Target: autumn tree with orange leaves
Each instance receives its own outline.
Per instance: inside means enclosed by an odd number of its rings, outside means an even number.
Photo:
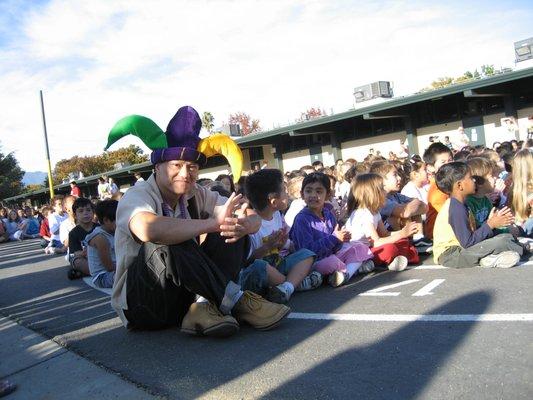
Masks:
[[[251,119],[250,115],[243,112],[239,112],[230,115],[228,123],[232,125],[235,124],[240,126],[241,134],[244,136],[254,133],[259,132],[261,129],[259,123],[260,123],[258,119]]]

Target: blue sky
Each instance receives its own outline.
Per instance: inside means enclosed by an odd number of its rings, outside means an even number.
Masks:
[[[180,105],[191,104],[200,112],[211,111],[215,117],[215,125],[221,125],[232,112],[244,111],[259,119],[264,130],[292,122],[306,109],[317,106],[337,113],[353,107],[353,87],[377,80],[393,80],[396,95],[409,94],[429,85],[432,79],[446,75],[455,76],[484,64],[513,67],[514,63],[513,42],[532,36],[533,3],[525,1],[506,2],[322,1],[130,1],[123,0],[59,1],[0,1],[0,110],[0,142],[3,152],[13,151],[25,170],[45,170],[41,120],[38,92],[44,90],[52,162],[78,154],[96,154],[102,151],[110,127],[123,116],[134,113],[149,116],[163,128]],[[114,147],[138,142],[132,138],[118,143]]]

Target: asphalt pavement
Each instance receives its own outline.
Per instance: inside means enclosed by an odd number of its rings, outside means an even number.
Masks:
[[[475,268],[460,270],[438,268],[427,259],[422,267],[397,273],[382,271],[360,276],[341,288],[333,289],[325,286],[312,292],[297,293],[289,303],[294,313],[274,331],[260,332],[245,326],[233,337],[221,340],[185,336],[177,329],[143,332],[125,330],[110,307],[108,296],[78,281],[68,281],[66,262],[63,257],[44,255],[35,240],[0,245],[0,320],[0,375],[16,382],[20,388],[7,398],[127,398],[218,399],[331,399],[352,398],[377,399],[533,399],[533,261],[508,270]]]

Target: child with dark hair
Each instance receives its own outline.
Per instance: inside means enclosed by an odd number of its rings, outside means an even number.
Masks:
[[[68,273],[69,279],[75,279],[80,278],[84,275],[90,275],[88,260],[87,255],[87,250],[84,244],[86,238],[98,225],[93,222],[94,216],[94,207],[91,201],[87,198],[79,197],[73,202],[72,209],[77,224],[69,233],[68,238],[69,252],[69,261],[71,268]]]
[[[315,256],[313,252],[306,249],[295,251],[288,237],[288,228],[281,214],[288,206],[288,196],[281,171],[274,169],[261,169],[247,177],[245,184],[246,196],[253,208],[261,218],[261,226],[258,231],[250,236],[251,246],[249,259],[253,263],[240,272],[239,281],[243,289],[247,289],[266,297],[270,301],[278,303],[286,303],[295,290],[309,290],[320,286],[322,282],[322,276],[316,272],[310,273]]]
[[[86,237],[88,265],[95,286],[102,288],[112,288],[114,280],[116,265],[116,261],[114,241],[114,236],[116,225],[116,212],[119,201],[113,200],[103,200],[97,204],[95,210],[100,226],[96,228],[90,233]]]
[[[215,182],[220,182],[220,183],[231,196],[231,193],[236,192],[235,187],[233,180],[231,176],[226,174],[221,174],[216,177]]]
[[[349,231],[337,225],[336,219],[331,210],[331,206],[325,202],[331,191],[330,180],[324,173],[312,173],[303,179],[301,193],[306,205],[297,215],[289,235],[297,249],[306,248],[314,252],[317,256],[317,261],[312,268],[324,275],[329,275],[328,281],[331,286],[336,287],[348,282],[350,278],[359,271],[368,272],[374,269],[374,265],[372,261],[373,255],[368,246],[360,242],[350,242],[351,236]]]
[[[430,178],[430,184],[428,190],[428,210],[426,214],[426,220],[424,226],[424,236],[429,239],[433,239],[433,231],[436,218],[438,213],[449,196],[439,190],[435,182],[434,178]],[[453,161],[453,154],[451,149],[444,144],[439,142],[435,142],[430,145],[423,154],[423,159],[427,166],[427,171],[434,176],[442,166],[449,162]]]
[[[505,208],[500,210],[492,209],[487,220],[477,230],[475,219],[471,212],[465,204],[467,197],[474,194],[476,190],[476,185],[468,166],[462,162],[452,162],[442,166],[436,174],[436,183],[439,189],[450,196],[441,209],[435,222],[433,253],[435,262],[447,267],[458,268],[473,267],[478,265],[485,267],[509,268],[516,265],[524,251],[523,247],[514,238],[511,234],[505,233],[494,236],[494,229],[509,226],[513,222],[514,217],[509,209]]]

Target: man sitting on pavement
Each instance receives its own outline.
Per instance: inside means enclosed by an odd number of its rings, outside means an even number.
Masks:
[[[186,333],[216,336],[228,336],[240,329],[237,321],[248,323],[258,329],[271,329],[291,312],[287,306],[268,302],[256,294],[242,290],[236,283],[240,269],[244,266],[249,250],[249,235],[260,228],[260,218],[244,204],[240,204],[241,196],[232,194],[229,199],[196,184],[199,166],[206,162],[206,157],[225,151],[235,177],[239,178],[242,167],[242,154],[236,144],[227,135],[213,135],[200,141],[201,119],[193,107],[181,107],[171,121],[165,134],[152,120],[136,115],[121,119],[110,132],[108,146],[132,131],[152,150],[151,159],[155,171],[146,182],[140,182],[128,190],[118,205],[115,238],[116,260],[117,264],[112,299],[112,304],[125,325],[137,329],[155,329],[178,325]],[[199,244],[197,237],[207,234],[203,243]],[[207,301],[195,302],[197,294]],[[149,133],[141,128],[150,126]]]

